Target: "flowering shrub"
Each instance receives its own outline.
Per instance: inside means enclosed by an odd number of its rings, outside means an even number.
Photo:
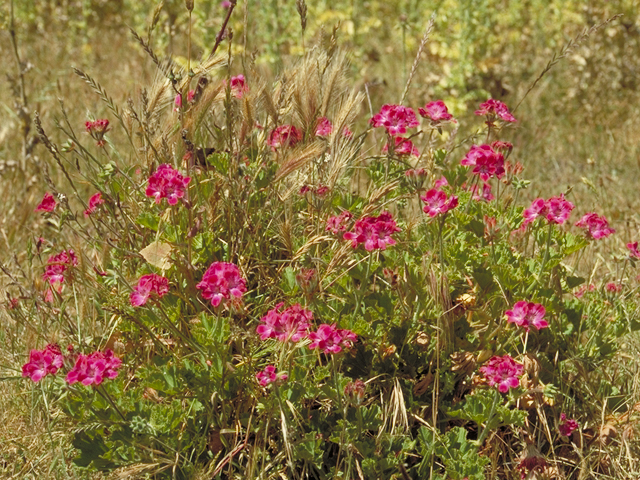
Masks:
[[[640,330],[638,299],[628,277],[640,255],[637,242],[629,242],[618,274],[603,271],[589,283],[573,260],[585,250],[602,247],[589,239],[620,237],[602,216],[590,212],[575,224],[588,235],[577,235],[565,224],[574,208],[568,193],[522,205],[528,182],[520,177],[527,159],[503,137],[515,120],[505,103],[490,98],[467,120],[447,133],[442,124],[455,121],[443,101],[420,100],[423,130],[410,106],[386,104],[370,119],[358,117],[364,96],[348,89],[345,57],[313,48],[273,86],[253,87],[252,79],[220,70],[217,54],[182,71],[178,62],[161,62],[157,83],[120,108],[100,89],[96,89],[118,121],[86,124],[94,147],[60,124],[70,142],[57,147],[43,129],[42,139],[63,175],[48,177],[61,203],[44,196],[34,244],[15,258],[23,272],[10,276],[6,313],[28,333],[24,339],[60,338],[81,346],[65,355],[52,343],[41,350],[24,347],[22,374],[38,384],[33,396],[42,395],[75,423],[71,432],[77,464],[91,470],[135,469],[154,478],[454,478],[476,480],[537,474],[553,464],[559,478],[570,478],[589,452],[570,457],[566,436],[579,427],[560,411],[582,411],[585,395],[601,395],[604,406],[616,398],[611,378],[601,370],[615,356],[620,336]],[[559,418],[558,428],[549,428],[548,420]]]

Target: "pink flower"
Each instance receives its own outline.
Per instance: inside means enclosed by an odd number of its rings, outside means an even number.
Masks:
[[[377,217],[365,217],[355,222],[354,231],[344,233],[343,238],[352,242],[352,247],[355,248],[362,243],[367,251],[371,251],[376,249],[385,250],[387,245],[395,245],[396,241],[391,236],[393,233],[401,231],[389,212],[383,212]]]
[[[609,228],[608,222],[604,216],[600,216],[594,212],[591,212],[586,214],[574,225],[578,227],[587,229],[587,236],[596,239],[604,238],[616,232],[614,229]]]
[[[99,120],[85,122],[85,127],[86,131],[90,134],[92,138],[96,140],[98,146],[104,146],[104,136],[109,130],[109,119],[97,119]]]
[[[75,365],[69,372],[66,377],[67,383],[72,384],[79,382],[86,386],[93,384],[100,385],[105,378],[114,379],[118,374],[117,370],[121,365],[122,361],[110,350],[106,350],[105,353],[97,351],[87,356],[82,354],[78,355]]]
[[[281,302],[274,308],[259,320],[265,324],[257,326],[257,332],[263,341],[269,338],[275,338],[279,341],[284,342],[297,342],[307,336],[307,331],[313,318],[313,312],[303,309],[298,303],[281,311],[285,303]]]
[[[344,211],[339,215],[330,217],[327,221],[326,227],[326,231],[330,231],[334,234],[337,234],[346,230],[347,229],[347,225],[353,216],[349,211]]]
[[[88,207],[84,212],[84,216],[87,217],[94,212],[98,205],[103,204],[104,204],[104,200],[102,198],[101,192],[98,192],[89,198]]]
[[[629,253],[630,257],[640,259],[640,252],[638,249],[638,243],[637,241],[631,243],[631,242],[626,245],[629,250]]]
[[[495,356],[490,359],[479,371],[484,374],[490,386],[497,385],[500,392],[504,393],[508,392],[509,388],[515,388],[519,386],[519,378],[522,374],[524,369],[523,365],[519,364],[510,355],[504,355],[503,357]]]
[[[49,374],[54,375],[63,366],[63,356],[59,346],[55,344],[48,344],[42,351],[38,350],[31,350],[28,362],[22,366],[22,377],[30,377],[33,382],[38,382],[45,376]]]
[[[476,201],[483,200],[487,202],[492,201],[495,197],[491,191],[491,185],[487,183],[483,183],[482,187],[482,193],[478,193],[479,187],[478,185],[472,185],[471,189],[472,195],[473,200],[478,200]]]
[[[347,330],[337,329],[335,325],[321,324],[316,332],[309,332],[309,338],[311,342],[308,348],[313,349],[318,348],[324,353],[339,353],[344,348],[352,348],[353,342],[357,340],[357,336],[354,332]]]
[[[244,94],[248,92],[249,88],[246,82],[244,75],[240,74],[240,75],[232,77],[230,80],[230,84],[231,94],[232,95],[237,98],[243,98]]]
[[[151,295],[155,293],[160,298],[166,294],[169,290],[168,279],[164,277],[154,274],[148,274],[142,276],[139,280],[137,285],[134,289],[130,296],[130,302],[132,306],[140,306],[145,305]]]
[[[506,122],[516,122],[516,119],[513,117],[508,108],[503,102],[494,99],[490,99],[480,105],[480,109],[475,112],[476,115],[488,117],[488,122],[492,122],[497,116]]]
[[[523,215],[524,218],[523,227],[536,220],[538,217],[545,216],[548,210],[546,201],[542,198],[538,198],[534,200],[529,208],[524,210]]]
[[[539,217],[545,217],[549,223],[556,224],[562,224],[567,220],[571,212],[575,208],[572,203],[564,198],[564,193],[559,196],[553,197],[546,201],[541,198],[534,200],[529,208],[523,212],[524,221],[522,227],[525,228],[528,224],[533,222]]]
[[[159,204],[162,198],[167,198],[169,205],[175,205],[179,199],[183,198],[191,178],[182,176],[178,171],[168,164],[162,164],[157,169],[148,179],[148,185],[146,189],[146,196],[155,198],[155,203]]]
[[[566,414],[561,412],[560,419],[560,423],[558,427],[559,432],[563,436],[571,436],[572,432],[579,428],[579,423],[574,419],[567,419]]]
[[[372,117],[370,122],[373,127],[385,127],[390,136],[405,134],[408,128],[413,128],[418,126],[419,124],[414,111],[410,108],[400,105],[393,105],[387,104],[382,106],[380,112]]]
[[[458,200],[457,196],[452,196],[448,198],[445,192],[435,189],[431,189],[419,198],[425,203],[425,205],[422,210],[431,217],[434,217],[438,215],[443,214],[454,208],[458,205]]]
[[[450,121],[455,122],[452,115],[448,112],[448,108],[442,100],[438,100],[427,103],[424,108],[419,108],[419,113],[422,117],[430,119],[433,124],[436,124]]]
[[[505,314],[509,323],[513,323],[524,328],[527,332],[532,326],[539,330],[550,326],[544,318],[546,311],[543,305],[524,301],[518,301],[513,307],[513,309],[505,312]]]
[[[282,381],[286,380],[289,376],[285,373],[276,374],[276,367],[272,365],[268,365],[263,371],[256,374],[256,378],[260,385],[264,387],[271,383],[275,382],[279,380]]]
[[[546,217],[549,223],[562,224],[567,220],[571,212],[575,207],[572,203],[564,198],[564,193],[559,196],[550,198],[547,202],[548,213],[547,213]]]
[[[619,284],[615,282],[610,282],[605,285],[606,290],[609,292],[614,293],[618,293],[622,291],[622,285]]]
[[[202,290],[202,294],[205,299],[210,299],[213,306],[218,307],[223,299],[229,300],[232,297],[240,298],[246,291],[246,280],[241,277],[239,269],[235,264],[224,262],[213,262],[203,276],[202,281],[197,284],[196,288]]]
[[[591,284],[587,287],[586,285],[582,285],[574,295],[577,298],[581,298],[583,297],[585,293],[594,291],[596,289],[596,285]]]
[[[544,457],[542,457],[540,453],[534,445],[528,444],[526,447],[525,454],[516,468],[520,473],[521,480],[528,478],[532,479],[539,478],[535,474],[536,472],[543,473],[544,469],[547,465],[547,463]]]
[[[332,133],[333,127],[332,123],[325,117],[321,117],[317,120],[315,136],[323,136],[325,137],[328,136]]]
[[[448,182],[447,180],[444,176],[434,182],[434,188],[440,188],[448,185]]]
[[[35,210],[37,212],[51,212],[56,208],[57,203],[54,197],[50,192],[46,192],[42,200]]]
[[[504,158],[502,154],[497,152],[489,145],[473,145],[468,153],[461,161],[461,165],[474,167],[472,173],[480,176],[481,179],[486,182],[492,176],[500,178],[505,174],[504,165]]]
[[[43,275],[43,279],[47,281],[51,284],[59,283],[63,283],[65,279],[64,275],[67,269],[72,266],[77,266],[78,260],[73,250],[59,252],[59,254],[53,255],[47,260],[47,264],[45,268],[45,272]]]
[[[284,147],[292,147],[303,140],[303,134],[294,126],[285,124],[274,129],[270,134],[267,143],[275,152],[277,148]]]
[[[420,152],[409,139],[406,139],[402,137],[394,137],[395,144],[394,153],[398,155],[412,155],[416,157],[420,157]],[[384,153],[388,152],[389,148],[388,143],[383,146],[382,152]]]

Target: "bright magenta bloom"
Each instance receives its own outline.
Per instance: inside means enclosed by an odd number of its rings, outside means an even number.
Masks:
[[[614,293],[618,293],[622,291],[622,285],[619,284],[615,282],[610,282],[605,285],[606,290],[609,292]]]
[[[640,259],[640,252],[638,249],[638,242],[631,242],[627,244],[627,248],[629,249],[629,255],[636,258]]]
[[[66,377],[67,383],[72,384],[79,382],[86,386],[93,384],[100,385],[105,378],[114,379],[118,374],[117,370],[121,365],[122,361],[110,350],[106,350],[105,353],[97,351],[87,356],[82,354],[78,355],[75,365],[69,372]]]
[[[244,94],[248,92],[249,88],[246,82],[244,75],[240,74],[240,75],[232,77],[230,80],[230,84],[231,94],[232,95],[237,98],[243,98]]]
[[[191,179],[190,177],[184,177],[176,170],[168,164],[162,164],[157,169],[148,179],[148,185],[145,193],[149,197],[155,197],[155,204],[159,204],[162,198],[167,198],[169,205],[175,205],[179,199],[184,197],[188,185]]]
[[[94,212],[98,205],[102,204],[105,202],[102,198],[101,192],[97,192],[91,197],[90,198],[88,203],[88,207],[84,212],[84,216],[87,217]]]
[[[508,392],[509,388],[515,388],[519,386],[519,378],[522,374],[524,369],[523,365],[519,364],[510,355],[504,355],[503,357],[495,356],[490,359],[479,371],[484,374],[490,386],[497,385],[500,392],[504,393]]]
[[[390,236],[394,233],[400,231],[390,213],[385,211],[381,213],[378,217],[367,217],[357,220],[354,226],[354,231],[344,233],[343,238],[352,242],[352,247],[355,248],[362,243],[367,251],[371,251],[376,249],[385,250],[387,245],[395,245],[396,241]]]
[[[560,419],[560,423],[558,429],[561,435],[566,436],[570,436],[574,430],[579,428],[578,422],[574,419],[567,419],[566,414],[561,412]]]
[[[234,264],[226,262],[213,262],[203,276],[202,281],[195,286],[202,291],[202,294],[205,299],[210,299],[213,306],[218,307],[223,299],[229,300],[232,297],[240,298],[246,291],[246,280],[241,277],[238,267]]]
[[[548,212],[546,217],[549,223],[562,224],[567,220],[571,212],[575,207],[572,203],[564,198],[564,193],[559,196],[550,198],[547,202]]]
[[[137,285],[134,289],[130,296],[130,302],[132,306],[140,306],[144,305],[152,294],[156,294],[159,298],[166,294],[169,290],[168,279],[164,277],[154,274],[148,274],[142,276],[139,280]]]
[[[513,309],[505,312],[508,322],[513,323],[524,328],[527,332],[532,326],[539,330],[550,326],[544,318],[546,311],[543,305],[524,301],[518,301],[513,307]]]
[[[530,207],[523,212],[524,221],[522,226],[524,227],[535,220],[539,217],[545,217],[549,223],[558,224],[564,223],[568,218],[571,212],[575,207],[572,203],[564,198],[564,193],[559,196],[553,197],[546,201],[541,198],[539,198],[533,201]]]
[[[458,196],[452,196],[448,198],[445,192],[435,189],[431,189],[419,198],[425,203],[425,205],[422,210],[431,217],[434,217],[440,214],[443,214],[454,208],[458,205]]]
[[[49,374],[55,375],[58,370],[63,366],[63,356],[59,346],[54,344],[48,344],[42,351],[38,350],[31,350],[28,362],[22,366],[22,377],[30,377],[33,382],[38,382],[44,377]]]
[[[393,105],[387,104],[382,106],[380,112],[372,117],[370,122],[373,127],[385,127],[390,136],[405,134],[408,128],[418,127],[419,123],[414,112],[411,108],[400,105]]]
[[[412,155],[416,157],[420,157],[420,152],[409,139],[406,139],[402,137],[395,137],[394,141],[395,143],[394,153],[398,155]],[[384,153],[388,152],[389,148],[388,143],[383,146],[382,152]]]
[[[313,349],[318,348],[324,353],[338,353],[344,348],[352,348],[353,342],[357,340],[357,335],[353,332],[349,330],[337,329],[335,325],[321,324],[316,332],[309,332],[309,339],[312,341],[308,348]]]
[[[594,212],[590,212],[585,214],[575,225],[575,226],[587,229],[587,236],[596,239],[604,238],[616,232],[614,229],[609,228],[608,222],[604,216],[600,216]]]
[[[303,140],[303,134],[294,126],[285,124],[274,129],[270,134],[266,143],[271,147],[273,151],[281,147],[292,147]]]
[[[53,255],[47,260],[47,265],[45,268],[45,272],[43,275],[43,279],[47,281],[51,284],[59,283],[63,283],[65,278],[64,275],[67,269],[72,266],[77,266],[78,260],[73,250],[59,252],[59,254]]]
[[[256,378],[261,386],[266,386],[271,383],[275,382],[279,380],[285,380],[289,377],[286,373],[282,373],[276,374],[276,367],[272,365],[268,365],[263,371],[256,374]]]
[[[344,231],[347,229],[347,225],[354,216],[348,211],[343,211],[340,215],[331,217],[327,220],[326,231],[331,231],[334,235]]]
[[[282,342],[297,342],[307,336],[307,331],[313,318],[313,312],[303,309],[298,303],[283,310],[284,302],[281,302],[274,308],[267,313],[260,321],[264,323],[257,327],[257,332],[263,341],[269,338],[275,338]]]
[[[448,108],[442,100],[438,100],[427,103],[424,108],[419,108],[419,113],[422,117],[430,119],[433,124],[436,124],[450,121],[455,122],[452,115],[448,112]]]
[[[480,109],[475,112],[476,115],[489,117],[488,118],[487,122],[491,122],[497,117],[501,118],[503,121],[512,123],[517,121],[510,112],[507,106],[503,102],[494,99],[490,99],[480,105]]]
[[[35,210],[37,212],[51,212],[56,208],[57,203],[54,197],[50,192],[46,192],[42,200]]]
[[[461,165],[474,167],[472,173],[480,176],[481,179],[486,182],[490,178],[494,176],[500,179],[504,174],[504,158],[502,154],[497,152],[489,145],[473,145],[468,153],[461,161]]]

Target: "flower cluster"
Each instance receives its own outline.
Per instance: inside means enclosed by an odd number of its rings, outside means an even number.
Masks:
[[[553,197],[546,201],[542,198],[538,198],[534,200],[529,208],[524,210],[523,215],[524,219],[523,228],[534,221],[539,217],[545,217],[549,223],[556,224],[563,224],[568,218],[574,207],[572,203],[564,198],[564,193],[559,196]]]
[[[113,379],[118,375],[117,371],[122,362],[110,349],[104,352],[96,351],[89,355],[80,354],[77,358],[74,366],[66,376],[66,380],[70,385],[79,382],[86,386],[93,384],[100,385],[105,378]]]
[[[452,115],[448,112],[448,108],[442,100],[438,100],[427,103],[424,108],[419,108],[418,110],[420,115],[424,118],[428,118],[433,125],[439,124],[445,122],[456,122]]]
[[[519,378],[522,374],[524,369],[523,365],[517,362],[510,355],[504,355],[503,357],[495,356],[490,359],[484,366],[479,369],[485,376],[490,386],[497,385],[500,392],[504,393],[508,392],[509,388],[515,388],[519,386]]]
[[[148,179],[148,185],[145,192],[148,197],[155,197],[155,204],[159,204],[162,198],[167,198],[169,205],[175,205],[179,199],[183,198],[191,178],[182,176],[178,171],[168,164],[162,164],[157,169]]]
[[[352,331],[344,329],[337,329],[335,324],[331,325],[325,324],[321,324],[316,332],[310,332],[308,336],[311,341],[309,348],[312,349],[318,348],[324,353],[338,353],[344,348],[351,348],[353,344],[357,339],[357,335]]]
[[[297,342],[307,336],[307,332],[313,318],[313,312],[303,309],[298,303],[283,310],[284,303],[280,302],[276,307],[271,310],[260,320],[263,324],[259,325],[256,330],[263,341],[269,338],[274,338],[282,342]]]
[[[638,249],[638,243],[637,241],[635,242],[631,242],[626,245],[629,251],[629,255],[633,258],[640,259],[640,252]]]
[[[84,214],[85,217],[87,217],[95,211],[98,206],[99,205],[104,204],[104,199],[102,199],[102,195],[101,192],[98,192],[91,196],[89,200],[87,209],[85,209]]]
[[[229,300],[232,297],[240,298],[246,291],[246,280],[241,277],[238,267],[234,264],[226,262],[213,262],[203,276],[202,281],[197,284],[196,288],[202,290],[202,294],[205,299],[210,299],[213,306],[218,307],[223,299]]]
[[[429,175],[426,169],[422,168],[418,168],[416,169],[410,169],[405,172],[405,175],[408,182],[414,190],[420,190],[423,186]]]
[[[96,140],[98,146],[105,146],[104,136],[109,130],[109,119],[97,119],[99,120],[85,122],[85,127],[86,131],[90,134],[92,138]]]
[[[571,436],[572,432],[579,428],[578,422],[574,419],[567,419],[566,413],[561,413],[560,418],[560,423],[558,427],[559,432],[563,436]]]
[[[240,75],[232,77],[230,80],[230,85],[231,95],[237,98],[243,98],[244,94],[248,92],[249,88],[246,82],[244,75],[240,74]]]
[[[349,399],[352,404],[356,406],[362,404],[366,393],[366,384],[360,379],[354,380],[356,381],[351,381],[345,386],[344,391],[345,396]]]
[[[31,350],[29,357],[29,361],[22,366],[22,377],[30,377],[33,382],[39,381],[48,374],[55,375],[58,369],[62,368],[64,358],[58,345],[53,344],[49,344],[42,350]]]
[[[394,147],[394,153],[398,155],[405,156],[411,155],[416,157],[420,157],[420,152],[409,139],[406,139],[402,137],[394,137],[395,146]],[[383,146],[382,152],[384,153],[388,152],[389,148],[388,142]]]
[[[299,195],[304,195],[308,193],[311,193],[319,197],[323,197],[329,193],[331,189],[327,186],[323,185],[314,186],[304,184],[299,191]]]
[[[419,125],[415,112],[411,108],[400,105],[394,105],[386,104],[381,107],[380,112],[372,117],[370,122],[373,127],[385,127],[390,136],[405,134],[408,128],[413,128]]]
[[[444,191],[435,188],[428,191],[422,196],[420,198],[425,204],[422,210],[431,217],[434,217],[440,214],[443,214],[454,208],[458,205],[458,197],[454,196],[448,197]]]
[[[486,182],[489,178],[494,177],[500,178],[505,174],[504,163],[504,158],[502,154],[497,152],[489,145],[485,144],[481,145],[473,145],[468,153],[461,161],[461,165],[466,166],[474,166],[472,173],[480,176],[481,179]]]
[[[130,296],[130,302],[132,306],[140,306],[145,305],[151,295],[156,294],[159,298],[166,294],[169,290],[168,279],[164,277],[154,274],[142,275]]]
[[[276,373],[276,367],[272,365],[268,365],[264,370],[256,374],[256,378],[261,386],[266,386],[271,383],[275,382],[279,380],[282,381],[286,380],[289,376],[285,373]]]
[[[344,233],[343,238],[352,242],[352,247],[355,248],[362,243],[367,251],[372,251],[376,249],[385,250],[387,245],[395,245],[396,241],[390,236],[394,233],[400,231],[390,213],[385,211],[376,217],[371,216],[362,218],[355,222],[353,231]]]
[[[60,284],[64,282],[65,278],[64,274],[70,266],[78,266],[78,258],[73,250],[66,251],[63,251],[55,255],[50,256],[47,262],[43,276],[43,279],[47,281],[52,285],[58,283]]]
[[[503,120],[503,121],[511,123],[516,122],[516,120],[510,112],[507,106],[501,101],[493,99],[489,99],[480,105],[479,110],[474,111],[477,116],[487,116],[487,123],[492,123],[497,117]]]
[[[586,229],[587,236],[594,239],[604,238],[613,234],[616,230],[609,228],[608,222],[604,216],[600,216],[594,212],[590,212],[585,214],[579,221],[575,223],[575,226]]]
[[[302,141],[303,137],[302,133],[295,126],[286,124],[276,127],[270,134],[267,143],[271,148],[274,151],[281,147],[292,147]]]
[[[353,216],[350,212],[345,210],[337,216],[333,216],[328,219],[326,225],[326,231],[331,231],[334,235],[347,230],[347,225]]]
[[[519,301],[514,304],[513,309],[505,312],[505,314],[509,323],[513,323],[529,331],[531,326],[535,327],[538,330],[545,328],[549,326],[548,322],[544,318],[546,311],[543,305],[535,303],[523,301]]]
[[[37,212],[51,212],[56,208],[57,203],[54,197],[51,193],[47,192],[44,195],[42,200],[35,210]]]
[[[333,131],[333,124],[327,117],[321,117],[317,119],[315,135],[322,137],[328,137]],[[348,138],[350,138],[354,135],[346,124],[343,129],[343,135]]]

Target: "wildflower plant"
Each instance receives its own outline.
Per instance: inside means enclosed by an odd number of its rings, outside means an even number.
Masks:
[[[105,103],[113,121],[88,122],[86,126],[58,123],[69,143],[59,147],[40,123],[39,135],[50,156],[49,167],[63,174],[49,178],[61,203],[45,198],[41,209],[55,222],[55,230],[43,228],[21,257],[33,276],[12,274],[7,314],[32,335],[23,357],[21,381],[35,383],[73,423],[74,460],[85,469],[107,471],[132,468],[156,478],[407,478],[486,478],[505,467],[500,448],[511,448],[510,458],[522,458],[523,472],[544,466],[557,449],[546,421],[582,404],[571,396],[575,371],[584,371],[599,383],[596,369],[615,354],[619,336],[640,329],[636,310],[619,302],[606,287],[573,295],[586,281],[568,262],[595,244],[566,225],[574,207],[569,192],[528,204],[518,196],[527,184],[519,176],[526,161],[498,128],[516,121],[505,102],[485,101],[471,119],[459,118],[448,138],[433,133],[453,119],[444,102],[421,98],[420,122],[412,106],[386,103],[372,117],[360,115],[365,95],[350,86],[348,62],[340,50],[311,49],[270,86],[262,85],[252,69],[240,73],[231,48],[218,53],[222,31],[212,53],[198,62],[159,61],[150,41],[134,35],[158,70],[158,79],[124,105],[117,105],[89,73],[77,72]],[[594,239],[617,235],[602,216],[588,214],[576,224]],[[536,460],[513,438],[537,435]],[[626,278],[618,278],[616,294],[634,303]],[[58,337],[78,346],[65,354],[46,339]],[[480,131],[460,141],[457,126],[467,122]],[[639,255],[637,243],[629,241],[625,266]],[[613,399],[610,381],[591,389]],[[575,425],[562,417],[559,436]],[[569,457],[556,467],[571,472]]]

